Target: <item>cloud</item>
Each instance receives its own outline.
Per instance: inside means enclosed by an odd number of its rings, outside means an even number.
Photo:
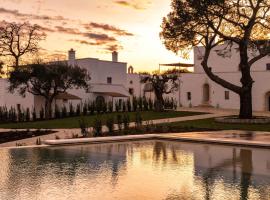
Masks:
[[[122,36],[133,36],[135,35],[124,30],[118,28],[114,26],[107,24],[105,24],[92,22],[88,24],[84,24],[84,26],[87,30],[96,29],[101,29],[105,31],[109,31],[117,35]]]
[[[55,26],[56,31],[55,29],[54,32],[58,32],[68,34],[79,35],[83,34],[78,30],[79,29],[66,27],[60,26]]]
[[[17,10],[5,9],[7,8],[0,7],[0,14],[9,14],[14,16],[18,18],[24,18],[22,19],[26,18],[30,20],[30,19],[33,20],[52,20],[57,21],[70,20],[66,18],[65,18],[62,16],[54,16],[42,15],[38,15],[32,14],[22,13]]]
[[[106,42],[97,40],[98,41],[91,42],[93,41],[83,40],[71,40],[69,41],[75,42],[81,44],[93,46],[97,46],[101,47],[105,50],[109,52],[122,50],[123,48],[124,47],[119,44],[114,43],[110,43],[112,44]]]
[[[150,3],[151,5],[151,2],[150,1],[140,0],[142,1],[138,0],[129,0],[131,1],[125,0],[114,0],[114,3],[119,5],[132,8],[138,10],[145,10]]]

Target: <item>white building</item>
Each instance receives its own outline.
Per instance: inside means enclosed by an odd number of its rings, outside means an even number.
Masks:
[[[68,55],[68,63],[71,65],[77,65],[86,69],[89,73],[91,77],[91,87],[89,91],[79,90],[69,90],[67,94],[63,94],[58,96],[55,101],[59,107],[64,105],[68,106],[70,102],[79,103],[87,101],[93,101],[100,98],[106,101],[114,101],[125,100],[132,96],[145,96],[148,98],[155,98],[154,93],[148,91],[149,86],[141,83],[141,79],[142,75],[134,73],[134,68],[130,66],[127,70],[127,63],[119,62],[117,52],[112,52],[112,61],[106,61],[93,58],[76,59],[75,51],[71,49]],[[204,51],[204,47],[194,47],[194,72],[190,73],[183,73],[179,75],[179,80],[180,86],[178,91],[167,96],[176,99],[179,106],[189,107],[202,106],[208,106],[227,109],[239,109],[240,105],[239,96],[210,80],[205,73],[201,65],[202,57]],[[224,51],[226,44],[217,47],[211,54],[209,63],[214,73],[232,83],[240,85],[241,72],[239,71],[238,66],[240,60],[237,48],[232,47],[230,51]],[[253,86],[253,109],[256,111],[270,111],[270,57],[265,57],[253,65],[252,70],[252,76],[255,82]],[[11,94],[7,92],[8,83],[2,78],[0,90],[1,94],[0,99],[0,105],[10,107],[26,107],[31,108],[35,107],[37,112],[45,104],[41,97],[28,94],[23,98],[16,94]],[[250,57],[252,56],[252,52],[250,52]]]
[[[209,79],[201,65],[204,52],[204,47],[194,47],[194,71],[191,73],[183,73],[179,75],[179,81],[180,85],[179,90],[173,94],[169,95],[178,101],[178,105],[184,107],[207,106],[228,109],[240,109],[240,100],[238,95],[233,92],[226,89]],[[216,48],[211,54],[209,61],[209,66],[211,66],[214,73],[224,79],[240,86],[241,73],[238,66],[240,61],[239,53],[237,48],[232,47],[231,51],[223,49],[228,45],[224,44],[216,47]],[[256,62],[252,67],[252,77],[255,82],[253,86],[253,109],[256,111],[270,111],[270,57],[266,57]],[[129,81],[137,82],[136,81],[140,75],[136,74],[131,74],[127,76]],[[137,90],[134,91],[135,94],[143,94],[144,86],[136,86]],[[250,52],[250,57],[252,57],[252,52]],[[222,52],[223,56],[220,56]]]
[[[64,104],[68,109],[70,102],[74,105],[85,102],[92,101],[96,100],[98,98],[103,100],[107,102],[110,101],[116,102],[117,101],[125,100],[129,97],[129,93],[126,87],[127,81],[127,63],[121,62],[118,61],[118,53],[113,51],[112,56],[112,61],[106,61],[93,58],[76,59],[75,51],[72,48],[68,53],[68,60],[67,62],[71,65],[76,65],[83,68],[87,69],[88,72],[91,78],[89,91],[85,91],[84,89],[76,89],[68,90],[67,93],[63,94],[57,96],[52,106],[54,107],[55,103],[61,108]],[[1,79],[1,83],[0,90],[1,94],[0,101],[0,106],[7,106],[8,108],[12,106],[16,108],[20,107],[26,109],[35,107],[37,113],[39,113],[39,110],[43,107],[45,102],[43,97],[39,96],[34,96],[31,94],[27,93],[25,98],[21,97],[18,93],[11,94],[7,91],[8,83],[6,79]]]

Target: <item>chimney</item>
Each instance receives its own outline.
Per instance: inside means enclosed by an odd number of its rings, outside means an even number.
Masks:
[[[114,62],[118,62],[118,52],[114,51],[112,53],[112,61]]]
[[[68,55],[68,61],[69,65],[70,65],[74,66],[75,64],[76,57],[76,53],[73,49],[73,48],[69,50]]]

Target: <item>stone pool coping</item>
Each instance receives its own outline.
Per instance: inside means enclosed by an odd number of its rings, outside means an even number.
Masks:
[[[265,148],[270,149],[270,142],[256,141],[245,140],[241,139],[225,138],[197,138],[186,136],[187,132],[184,136],[180,136],[184,133],[180,133],[178,134],[173,133],[171,134],[150,134],[140,135],[118,136],[108,137],[90,138],[70,139],[52,140],[48,140],[44,141],[44,144],[48,146],[52,146],[75,145],[88,144],[103,143],[122,142],[126,141],[147,140],[170,140],[182,142],[208,143],[224,145],[237,146],[243,146],[259,148]],[[200,134],[204,134],[200,132],[196,132],[194,133]],[[269,132],[269,136],[270,138],[270,134]]]

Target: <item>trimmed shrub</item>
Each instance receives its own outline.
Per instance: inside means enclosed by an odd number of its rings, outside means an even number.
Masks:
[[[37,120],[36,112],[35,108],[33,108],[32,113],[32,120],[35,121]]]
[[[45,112],[43,107],[42,107],[39,114],[40,114],[39,117],[40,120],[43,120],[45,115]]]
[[[129,128],[130,122],[130,118],[128,114],[124,114],[123,119],[124,130],[128,130]]]
[[[108,108],[107,102],[104,102],[102,107],[102,111],[103,113],[107,113],[107,106]]]
[[[153,110],[154,107],[153,102],[151,98],[150,97],[148,101],[149,107],[150,108],[148,109]]]
[[[129,98],[127,101],[127,108],[128,112],[131,112],[132,110],[131,102]]]
[[[25,115],[25,119],[28,123],[29,122],[31,117],[30,114],[30,109],[28,108],[27,107]]]
[[[61,118],[61,115],[58,105],[55,105],[55,117],[56,119]]]
[[[69,105],[69,115],[70,117],[74,116],[75,112],[74,113],[74,108],[71,102]]]
[[[93,124],[93,129],[94,137],[98,137],[102,136],[102,122],[99,116],[95,118]]]
[[[117,100],[115,103],[115,111],[118,112],[120,111],[119,102]]]
[[[81,130],[81,135],[82,133],[83,137],[87,137],[89,133],[89,128],[88,123],[84,120],[86,119],[82,118],[79,120],[79,126]]]
[[[138,101],[136,97],[133,97],[133,102],[132,100],[133,107],[133,111],[137,111],[138,105]]]
[[[135,119],[135,125],[136,129],[139,129],[142,125],[142,120],[143,120],[140,112],[136,112]]]
[[[111,100],[108,104],[108,110],[111,114],[113,111],[113,102]]]
[[[108,117],[106,120],[106,126],[108,129],[109,133],[113,133],[114,131],[114,118],[112,117]]]
[[[123,122],[122,115],[118,114],[117,117],[117,122],[118,130],[121,131],[122,129]]]
[[[80,116],[81,114],[81,105],[79,104],[77,104],[76,111],[76,116]]]
[[[149,105],[147,100],[144,96],[143,98],[143,109],[146,111],[150,110],[149,109]]]
[[[85,117],[88,113],[88,109],[86,101],[83,105],[83,114]]]
[[[127,108],[126,107],[126,102],[124,100],[123,105],[123,112],[126,112]]]
[[[143,109],[143,101],[142,97],[139,97],[138,102],[139,110],[142,111]]]
[[[62,107],[62,118],[66,118],[67,116],[67,109],[65,105]]]

